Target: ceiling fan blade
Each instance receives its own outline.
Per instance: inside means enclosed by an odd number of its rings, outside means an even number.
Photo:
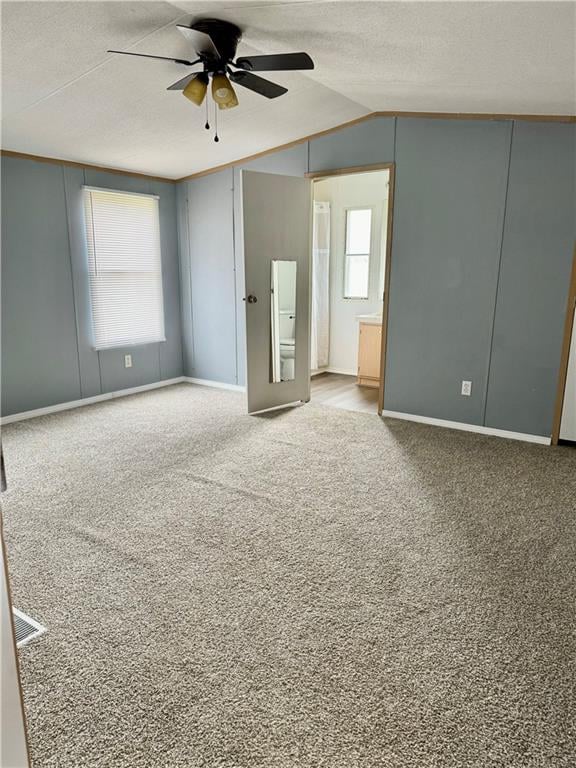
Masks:
[[[109,50],[106,52],[111,53],[142,57],[157,59],[170,61],[187,66],[191,66],[195,64],[200,62],[200,59],[193,62],[187,60],[176,58],[166,57],[154,55],[144,54],[127,51]]]
[[[299,70],[309,70],[314,69],[314,62],[308,54],[303,52],[295,53],[249,56],[240,57],[236,62],[236,66],[244,70],[251,71],[276,71]]]
[[[257,93],[270,99],[278,97],[286,93],[288,89],[270,81],[246,71],[239,72],[230,72],[229,76],[232,81]]]
[[[178,30],[182,33],[187,40],[192,44],[195,51],[199,56],[207,56],[221,58],[220,54],[211,37],[207,33],[181,25],[177,25]]]
[[[193,78],[197,76],[201,72],[194,72],[189,74],[183,78],[169,86],[166,90],[183,90]]]

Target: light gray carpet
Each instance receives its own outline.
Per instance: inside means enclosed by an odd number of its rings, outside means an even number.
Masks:
[[[16,604],[46,625],[49,633],[21,650],[32,750],[36,768],[91,766],[146,768],[547,768],[573,767],[576,753],[576,513],[576,450],[536,446],[400,422],[314,405],[262,417],[245,417],[242,395],[184,385],[14,425],[4,429],[9,488],[3,504]]]

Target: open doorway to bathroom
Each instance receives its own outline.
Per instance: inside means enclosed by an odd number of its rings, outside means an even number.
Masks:
[[[311,309],[311,401],[349,410],[377,413],[381,410],[385,345],[383,333],[384,302],[391,226],[391,178],[394,170],[390,164],[368,169],[350,169],[313,175],[313,235]]]

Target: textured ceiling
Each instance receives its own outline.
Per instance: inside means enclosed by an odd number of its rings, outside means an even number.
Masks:
[[[2,146],[6,149],[177,178],[283,144],[377,110],[551,114],[573,114],[576,110],[576,4],[572,2],[326,2],[322,0],[268,1],[223,0],[219,2],[2,2]],[[107,47],[186,58],[192,53],[174,25],[208,15],[237,22],[245,31],[239,54],[307,50],[315,60],[316,70],[306,73],[271,73],[271,78],[289,88],[288,94],[272,102],[239,87],[240,108],[220,114],[220,144],[202,127],[206,115],[177,93],[165,89],[189,70],[177,64],[106,54]]]

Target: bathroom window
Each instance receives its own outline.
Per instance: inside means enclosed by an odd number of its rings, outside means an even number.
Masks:
[[[344,258],[344,298],[353,299],[369,299],[369,281],[371,237],[372,210],[369,208],[359,209],[346,209],[345,253]]]

